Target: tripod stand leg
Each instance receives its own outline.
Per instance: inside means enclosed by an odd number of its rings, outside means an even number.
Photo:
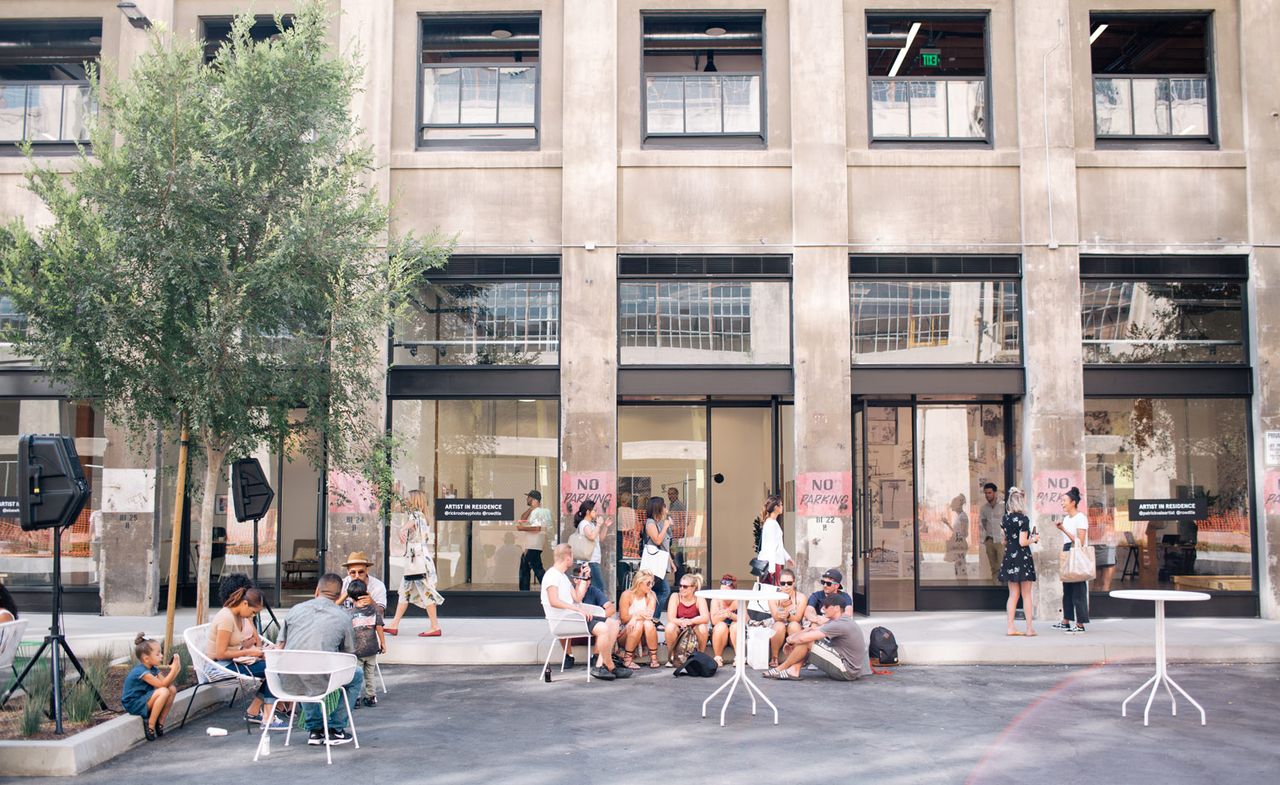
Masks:
[[[25,679],[39,661],[45,650],[50,644],[51,638],[46,637],[43,643],[31,657],[21,672],[13,683],[0,699],[0,706],[6,704],[8,700],[22,685]]]
[[[59,637],[56,642],[63,649],[80,676],[82,681],[87,684],[94,694],[100,707],[104,710],[108,710],[108,706],[100,694],[96,686],[86,678],[84,670],[72,650],[63,638]]]

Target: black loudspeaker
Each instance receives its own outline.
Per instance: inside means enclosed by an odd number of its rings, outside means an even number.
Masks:
[[[257,459],[249,458],[237,460],[233,464],[232,488],[235,517],[240,522],[262,519],[266,515],[274,498],[274,494]]]
[[[64,527],[73,523],[90,497],[90,489],[77,454],[73,438],[62,435],[40,435],[22,434],[19,440],[18,468],[19,472],[18,495],[21,528],[26,531]]]

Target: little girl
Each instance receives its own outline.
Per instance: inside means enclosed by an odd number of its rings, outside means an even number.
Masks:
[[[181,667],[179,655],[174,654],[166,674],[162,676],[158,667],[162,660],[162,649],[157,641],[146,638],[144,632],[136,635],[134,653],[140,664],[134,666],[125,679],[122,688],[122,707],[130,714],[143,717],[145,721],[144,732],[147,740],[152,741],[164,734],[163,722],[173,704],[177,691],[173,684],[179,674]]]

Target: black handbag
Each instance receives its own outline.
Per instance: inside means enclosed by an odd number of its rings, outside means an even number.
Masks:
[[[760,577],[766,575],[769,571],[767,561],[758,558],[754,558],[749,561],[750,572],[753,576]]]

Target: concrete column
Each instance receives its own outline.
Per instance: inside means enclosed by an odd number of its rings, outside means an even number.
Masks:
[[[157,516],[156,456],[154,450],[154,438],[139,437],[134,445],[130,444],[128,434],[119,426],[109,421],[104,426],[106,448],[101,459],[103,467],[99,492],[100,508],[91,515],[92,550],[98,561],[99,589],[102,615],[153,615],[158,609],[161,569],[167,570],[168,564],[161,565],[161,527],[168,523]]]
[[[341,0],[338,7],[336,48],[341,56],[356,59],[362,68],[359,90],[353,98],[351,110],[363,132],[360,142],[373,148],[373,166],[366,176],[366,183],[385,204],[389,198],[392,102],[393,88],[393,30],[394,4],[392,0]],[[327,501],[327,553],[323,554],[322,565],[326,570],[337,571],[348,553],[362,550],[374,563],[372,574],[382,577],[383,529],[380,511],[343,498],[337,485],[360,486],[362,481],[332,470],[329,477],[330,490]],[[380,392],[367,413],[367,434],[379,434],[385,430],[387,400]],[[380,390],[384,387],[387,363],[384,334],[372,337],[382,348],[377,366]]]
[[[1015,46],[1019,137],[1021,144],[1020,188],[1023,234],[1025,355],[1027,386],[1021,431],[1022,480],[1032,509],[1028,513],[1042,534],[1043,552],[1036,565],[1038,577],[1037,617],[1059,619],[1062,593],[1057,556],[1064,538],[1053,525],[1061,519],[1060,496],[1063,480],[1085,492],[1083,445],[1083,396],[1077,206],[1071,69],[1069,65],[1069,2],[1065,0],[1015,4]]]
[[[846,160],[846,105],[844,81],[830,75],[846,73],[843,8],[841,0],[807,0],[789,5],[792,154],[793,302],[804,306],[793,309],[795,394],[795,460],[797,476],[796,560],[803,586],[812,587],[821,571],[838,565],[845,574],[845,586],[852,586],[852,490],[851,352],[847,246],[849,227],[848,179]],[[844,504],[806,503],[805,498],[817,488],[823,496],[845,497]]]
[[[617,456],[616,306],[618,197],[617,146],[617,0],[563,0],[563,92],[562,243],[562,302],[573,306],[561,310],[560,382],[561,440],[561,496],[556,522],[563,535],[573,518],[566,510],[585,494],[596,496],[598,508],[606,505],[610,536],[602,546],[602,564],[608,593],[612,596],[616,583],[616,550],[614,546]]]
[[[1276,183],[1280,181],[1280,64],[1272,55],[1276,41],[1280,39],[1280,3],[1273,0],[1253,0],[1240,4],[1240,49],[1243,66],[1244,122],[1247,169],[1247,194],[1249,225],[1249,241],[1252,246],[1248,309],[1253,330],[1250,336],[1254,372],[1253,425],[1255,436],[1255,484],[1260,490],[1254,495],[1255,517],[1259,529],[1256,544],[1259,567],[1260,610],[1263,618],[1280,619],[1280,507],[1280,465],[1266,465],[1265,432],[1280,431],[1280,326],[1280,201],[1276,195]]]

